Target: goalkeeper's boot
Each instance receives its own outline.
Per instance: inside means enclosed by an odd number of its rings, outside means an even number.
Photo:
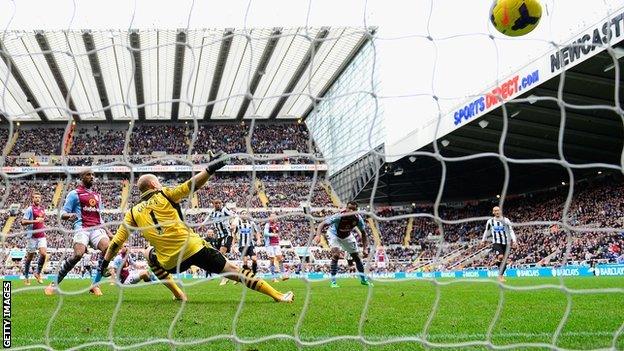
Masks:
[[[506,280],[504,276],[498,276],[498,281],[501,282],[506,282]]]
[[[219,285],[222,286],[226,285],[228,282],[228,278],[222,278],[222,279]]]
[[[54,295],[56,288],[54,284],[55,283],[50,283],[44,290],[44,294],[48,296],[50,296]]]
[[[336,281],[332,281],[330,284],[330,288],[338,288],[340,287],[337,283]]]
[[[41,273],[34,273],[34,276],[38,284],[43,284],[43,279]]]
[[[24,280],[24,285],[29,286],[31,285],[30,279],[28,278]]]
[[[90,293],[96,296],[102,296],[103,294],[99,287],[98,286],[94,286],[89,290],[89,294]]]
[[[294,293],[291,291],[287,291],[289,292],[284,293],[279,300],[275,300],[276,302],[280,302],[291,303],[294,301]]]

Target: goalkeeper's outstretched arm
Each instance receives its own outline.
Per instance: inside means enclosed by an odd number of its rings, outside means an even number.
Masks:
[[[210,164],[203,170],[189,179],[189,183],[194,184],[196,190],[204,186],[210,177],[216,173],[216,171],[220,169],[225,166],[225,160],[220,158],[224,157],[224,153],[221,152],[213,156],[217,161],[214,163]]]
[[[205,185],[211,176],[215,174],[217,170],[225,166],[225,160],[220,158],[222,158],[224,153],[220,153],[214,156],[218,158],[216,163],[209,164],[206,168],[195,175],[188,180],[172,188],[166,187],[161,187],[166,197],[171,201],[179,203],[190,195],[191,191],[197,191]],[[142,191],[141,178],[139,178],[139,190]],[[141,176],[145,177],[146,175]]]

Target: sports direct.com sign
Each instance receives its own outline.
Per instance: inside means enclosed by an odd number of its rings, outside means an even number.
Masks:
[[[469,120],[474,117],[481,115],[484,111],[489,110],[498,105],[503,101],[517,95],[522,91],[534,85],[540,81],[540,73],[538,69],[522,77],[519,75],[514,76],[493,89],[489,92],[480,97],[456,111],[453,114],[454,120],[454,124],[458,125],[465,121]]]
[[[520,71],[519,73],[504,80],[479,97],[467,103],[451,113],[454,126],[458,126],[476,117],[481,116],[504,103],[520,95],[527,90],[560,74],[563,69],[572,67],[584,61],[605,50],[608,45],[613,46],[624,39],[624,12],[604,20],[587,29],[568,42],[568,44],[562,46],[545,55]]]

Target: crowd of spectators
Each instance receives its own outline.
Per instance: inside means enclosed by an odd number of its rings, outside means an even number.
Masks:
[[[34,129],[24,129],[18,131],[18,136],[12,149],[11,150],[10,155],[19,155],[22,153],[33,153],[36,155],[57,155],[61,153],[61,147],[65,130],[62,128],[38,128]]]
[[[307,202],[312,188],[312,193],[310,199],[310,203],[315,207],[320,207],[333,206],[332,201],[327,192],[320,183],[325,181],[319,175],[313,187],[312,186],[313,176],[305,175],[294,176],[289,174],[280,176],[270,175],[263,175],[261,178],[264,185],[264,190],[268,198],[270,207],[300,207],[302,202]]]
[[[2,208],[6,209],[13,204],[19,204],[22,209],[30,206],[32,193],[37,192],[41,194],[42,198],[42,205],[49,210],[54,209],[53,200],[56,191],[57,183],[62,182],[63,186],[66,187],[64,194],[73,189],[77,185],[77,181],[71,181],[67,183],[59,178],[50,178],[41,180],[10,180],[8,188],[0,184],[0,202],[4,196],[7,196],[3,203]],[[96,182],[93,188],[102,195],[103,204],[106,209],[113,209],[119,207],[121,196],[121,181],[106,181],[102,180]],[[60,204],[62,207],[62,198]]]
[[[621,255],[620,251],[624,244],[624,190],[621,181],[596,180],[592,183],[577,183],[567,216],[568,224],[582,230],[567,230],[557,225],[531,225],[530,222],[546,221],[561,222],[568,189],[564,188],[520,197],[506,201],[504,205],[504,215],[515,223],[514,228],[519,244],[510,252],[510,261],[517,265],[528,264],[559,264],[572,261],[576,262],[606,259],[615,259]],[[423,248],[423,257],[436,257],[439,250],[424,249],[436,242],[441,234],[443,243],[469,243],[461,257],[446,263],[447,268],[456,266],[463,258],[468,257],[482,249],[483,245],[477,244],[483,234],[485,221],[472,220],[462,224],[442,225],[442,235],[433,218],[416,217],[411,242]],[[461,209],[440,207],[441,218],[450,220],[489,216],[493,204],[480,204],[473,206],[467,206]],[[477,267],[486,266],[490,260],[485,253],[460,267]],[[593,231],[592,228],[611,228],[611,231]],[[433,208],[420,208],[424,213],[432,213]],[[569,241],[570,247],[566,248]]]
[[[504,201],[504,215],[513,222],[519,245],[511,251],[510,260],[515,265],[555,265],[567,262],[588,262],[598,260],[621,261],[624,244],[624,188],[620,179],[609,178],[576,184],[566,218],[573,230],[560,225],[532,224],[528,222],[544,221],[561,222],[567,192],[565,188],[524,195]],[[415,262],[436,262],[438,269],[484,267],[490,263],[487,245],[480,243],[485,221],[484,217],[490,217],[493,201],[463,206],[439,206],[440,221],[425,215],[435,213],[431,206],[415,206],[401,210],[382,208],[375,212],[378,216],[390,219],[377,221],[381,244],[386,247],[386,255],[395,267],[409,267]],[[257,186],[248,175],[220,174],[211,179],[209,185],[197,192],[197,203],[184,203],[183,208],[198,207],[186,214],[186,220],[204,237],[211,225],[200,225],[206,218],[213,199],[219,198],[227,204],[235,204],[239,209],[248,205],[254,209],[253,216],[261,222],[266,220],[269,212],[275,210],[286,217],[280,219],[282,238],[289,247],[305,246],[322,219],[340,210],[334,207],[321,213],[314,213],[315,219],[312,223],[300,213],[297,217],[281,211],[279,207],[297,207],[306,199],[312,183],[312,176],[296,175],[280,176],[261,174],[257,175],[269,199],[269,208],[264,208],[259,199]],[[50,204],[58,179],[11,180],[8,189],[0,185],[0,195],[6,195],[5,209],[12,203],[18,203],[25,207],[30,203],[30,191],[37,188],[44,197],[44,205]],[[106,210],[104,220],[113,232],[122,218],[119,210],[123,180],[99,179],[95,185],[103,196]],[[54,230],[49,235],[49,247],[68,247],[72,239],[68,222],[59,222],[57,216],[51,216],[48,226],[62,228],[68,231]],[[6,243],[9,247],[24,247],[24,237],[16,234],[23,230],[16,220]],[[315,187],[312,206],[332,205],[329,197],[322,187]],[[409,220],[404,218],[394,221],[392,216],[414,214],[408,247],[403,247]],[[144,247],[148,244],[140,235],[133,235],[130,243],[132,247]],[[184,178],[176,174],[163,177],[164,184],[176,184]],[[138,201],[138,190],[133,186],[130,204]],[[319,251],[316,258],[325,259],[327,251]],[[3,224],[9,216],[5,210],[0,216]],[[455,224],[442,223],[449,220],[461,220],[465,222]],[[372,231],[367,225],[367,235],[373,243]]]
[[[209,186],[201,188],[198,192],[199,207],[204,208],[208,208],[212,206],[212,201],[219,199],[224,203],[234,204],[238,207],[263,207],[259,199],[255,185],[248,176],[232,176],[230,177],[218,175],[211,178]]]
[[[274,124],[259,123],[255,125],[251,134],[251,150],[247,150],[246,139],[251,130],[249,124],[199,124],[192,154],[206,154],[210,152],[242,153],[279,154],[287,150],[294,150],[302,153],[319,152],[313,144],[311,149],[310,135],[305,124],[282,123]],[[128,155],[150,155],[154,152],[165,152],[172,155],[184,155],[188,153],[194,132],[192,124],[165,125],[147,124],[136,124],[130,134]],[[92,127],[77,127],[72,134],[72,143],[68,155],[82,155],[86,156],[103,155],[122,155],[128,130],[124,129],[109,129],[98,126]],[[60,155],[65,131],[65,127],[50,127],[46,128],[20,129],[16,142],[11,151],[10,156],[17,156],[23,153],[33,153],[37,155]],[[0,129],[0,140],[8,140],[8,129]]]

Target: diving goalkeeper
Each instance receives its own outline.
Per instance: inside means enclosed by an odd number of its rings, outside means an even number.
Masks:
[[[148,264],[156,276],[166,284],[171,281],[171,273],[184,272],[193,265],[215,274],[225,273],[229,279],[242,282],[249,288],[269,296],[278,302],[292,302],[294,297],[292,292],[282,293],[274,289],[268,282],[256,277],[251,270],[246,268],[240,269],[204,240],[184,222],[180,202],[189,196],[194,184],[194,190],[201,188],[216,171],[225,165],[224,160],[220,158],[217,162],[211,161],[208,167],[185,182],[174,187],[163,187],[155,175],[149,174],[142,175],[136,183],[141,194],[140,201],[125,213],[124,221],[119,227],[111,242],[97,273],[108,277],[106,268],[128,237],[132,230],[138,230],[149,242],[151,246],[145,253]]]

